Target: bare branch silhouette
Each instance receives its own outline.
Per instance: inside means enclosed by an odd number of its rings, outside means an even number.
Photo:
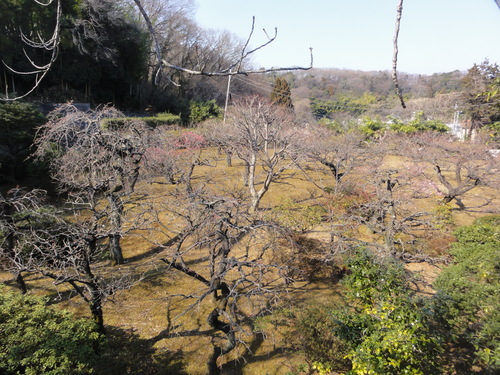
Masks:
[[[395,31],[393,41],[393,57],[392,76],[396,92],[400,100],[402,107],[406,109],[406,104],[405,104],[402,92],[399,85],[397,74],[398,45],[398,39],[400,27],[400,22],[402,14],[403,0],[399,0],[399,3],[397,7],[397,15],[396,20]]]
[[[244,60],[257,51],[265,47],[274,41],[277,36],[277,28],[274,34],[270,39],[267,33],[268,41],[251,50],[246,51],[253,33],[255,24],[255,16],[253,19],[250,34],[241,52],[240,57],[227,68],[219,71],[212,71],[194,70],[172,64],[165,60],[161,54],[161,48],[152,22],[144,8],[140,0],[134,0],[134,1],[138,8],[146,23],[153,40],[155,47],[155,51],[158,60],[157,71],[161,71],[162,68],[169,68],[192,75],[215,76],[230,76],[237,75],[260,74],[272,72],[296,70],[310,70],[313,66],[313,59],[312,48],[310,48],[310,67],[292,67],[264,68],[256,70],[251,69],[247,70],[242,68]]]
[[[1,101],[13,101],[21,99],[32,93],[40,84],[43,79],[50,70],[57,57],[59,48],[60,38],[61,6],[61,0],[57,0],[56,18],[56,22],[53,33],[50,39],[46,40],[38,33],[37,34],[38,40],[30,39],[21,29],[21,40],[29,47],[40,50],[52,51],[48,63],[42,64],[37,64],[29,55],[27,51],[23,47],[24,54],[29,63],[34,69],[30,71],[19,71],[10,66],[2,60],[4,66],[14,74],[35,76],[35,82],[31,88],[24,94],[12,97],[0,98]],[[46,3],[35,0],[33,1],[42,6],[48,6],[55,2],[53,0],[48,0]]]

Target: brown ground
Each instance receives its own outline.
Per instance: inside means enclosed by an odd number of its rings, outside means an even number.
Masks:
[[[106,374],[186,374],[195,375],[207,373],[205,364],[211,349],[212,332],[205,320],[206,313],[211,306],[208,300],[199,307],[176,319],[176,315],[186,307],[186,302],[181,299],[166,299],[169,295],[192,289],[196,282],[174,270],[168,270],[160,260],[161,254],[153,252],[151,245],[145,243],[139,238],[131,237],[123,240],[124,257],[132,261],[121,267],[121,273],[142,274],[142,280],[133,285],[129,290],[122,291],[107,302],[104,308],[105,322],[112,340],[114,358],[108,358],[108,363],[102,364]],[[242,347],[224,358],[227,364],[223,373],[253,375],[270,374],[285,374],[306,360],[299,355],[283,352],[280,333],[276,332],[265,339],[249,336],[244,339],[255,356],[243,355],[246,349]],[[500,196],[497,191],[485,188],[479,188],[465,196],[462,201],[469,210],[464,211],[455,205],[452,210],[455,226],[471,224],[475,218],[488,214],[500,207]],[[302,282],[295,285],[288,298],[296,303],[311,305],[338,301],[339,287],[331,282]],[[58,305],[86,317],[89,313],[87,307],[79,298],[67,293],[63,287],[57,287],[59,294],[54,294],[52,285],[46,280],[42,280],[33,275],[26,279],[32,293],[49,294]],[[272,186],[271,190],[264,200],[262,206],[271,206],[282,197],[287,196],[299,199],[309,199],[314,188],[297,173],[284,184]],[[443,265],[433,265],[423,262],[406,264],[406,269],[420,276],[420,281],[414,286],[418,292],[426,294],[434,293],[431,285]],[[433,248],[442,255],[446,255],[446,247],[452,239],[451,227],[442,231],[439,237],[433,236]],[[241,170],[237,163],[231,168],[226,168],[221,160],[217,166],[224,169],[220,178],[231,184],[240,177]],[[320,240],[327,240],[329,236],[321,226],[311,231],[310,237]],[[436,197],[430,197],[417,202],[425,209],[436,205]],[[199,175],[216,173],[214,167],[201,167],[196,171]],[[0,274],[0,281],[12,286],[12,277],[7,274]],[[489,205],[481,206],[487,198],[493,199]],[[115,372],[111,371],[112,365],[116,368]],[[153,187],[145,185],[148,190]]]

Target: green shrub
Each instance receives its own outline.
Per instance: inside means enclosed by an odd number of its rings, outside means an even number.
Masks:
[[[362,126],[360,127],[360,131],[369,137],[376,137],[381,135],[386,131],[388,127],[386,123],[379,119],[374,119],[367,117],[365,117],[362,122]]]
[[[389,125],[379,119],[364,118],[360,130],[369,137],[375,137],[379,136],[388,130],[399,133],[404,133],[408,134],[420,132],[432,131],[444,133],[450,130],[442,121],[436,120],[427,120],[423,112],[418,112],[412,120],[408,121],[402,121],[396,118],[390,118],[390,123]]]
[[[180,116],[168,113],[159,113],[155,116],[147,117],[133,117],[115,118],[111,118],[103,120],[102,125],[105,128],[109,128],[118,129],[123,127],[127,121],[135,121],[139,120],[145,122],[149,126],[153,128],[164,125],[179,125],[181,122]]]
[[[400,133],[405,133],[407,134],[421,132],[432,131],[444,133],[450,130],[442,121],[436,120],[427,120],[423,112],[417,112],[412,120],[405,122],[401,121],[397,119],[393,118],[390,126],[390,130]]]
[[[498,305],[500,298],[500,226],[481,223],[485,221],[495,222],[496,219],[484,219],[471,226],[461,227],[454,232],[457,242],[452,245],[449,251],[453,258],[453,263],[444,269],[435,282],[435,286],[438,290],[437,300],[445,322],[449,325],[450,331],[456,342],[462,345],[471,345],[473,348],[475,364],[480,366],[486,373],[493,373],[500,370],[500,316]]]
[[[206,102],[194,102],[190,103],[190,107],[189,124],[195,124],[200,123],[206,120],[216,118],[221,118],[223,114],[223,109],[218,106],[214,99]]]
[[[402,296],[406,297],[407,285],[404,268],[400,262],[390,258],[378,258],[367,250],[361,249],[348,262],[349,275],[343,280],[343,284],[347,287],[350,299],[363,308],[368,308],[374,305],[379,301],[392,298],[397,299]]]
[[[375,375],[398,374],[409,374],[422,375],[442,373],[441,354],[442,350],[440,330],[433,330],[431,310],[422,308],[419,300],[410,294],[403,267],[393,260],[381,259],[366,251],[360,250],[349,262],[349,274],[344,281],[347,291],[346,307],[334,309],[328,312],[310,313],[304,317],[296,320],[297,334],[307,351],[308,358],[316,363],[316,368],[326,368],[336,371],[344,371],[349,368],[348,374],[371,374]],[[339,362],[339,358],[343,358],[343,362]]]
[[[98,358],[98,354],[103,342],[103,338],[92,321],[85,319],[76,319],[69,313],[48,308],[41,299],[30,296],[13,294],[0,288],[0,374],[25,374],[33,375],[40,374],[63,375],[90,374],[94,372],[94,366]]]
[[[454,224],[453,209],[451,205],[443,202],[440,202],[434,210],[433,221],[434,226],[439,229],[443,229],[446,227]]]
[[[485,225],[500,226],[500,214],[496,214],[498,215],[490,215],[482,217],[475,219],[473,224],[476,225]]]

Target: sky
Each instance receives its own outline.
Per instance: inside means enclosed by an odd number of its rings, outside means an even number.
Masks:
[[[313,47],[314,67],[350,69],[369,71],[392,70],[393,40],[398,0],[197,0],[196,20],[200,26],[218,30],[228,30],[245,40],[249,35],[253,16],[255,16],[255,30],[251,44],[254,48],[267,40],[263,28],[270,34],[274,33],[274,27],[278,29],[277,40],[256,54],[251,62],[258,68],[301,66],[309,66],[310,60],[309,48]],[[399,40],[398,71],[417,74],[432,74],[458,70],[465,71],[474,64],[489,59],[490,63],[500,63],[500,10],[493,0],[404,0]]]

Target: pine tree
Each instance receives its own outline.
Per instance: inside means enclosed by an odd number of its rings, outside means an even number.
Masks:
[[[288,108],[293,109],[293,106],[291,96],[291,92],[290,87],[286,79],[280,77],[276,77],[273,87],[273,90],[271,94],[271,103],[281,105]]]
[[[500,103],[500,95],[498,94],[500,90],[500,67],[495,63],[491,65],[487,59],[480,64],[475,64],[468,72],[463,81],[464,87],[465,111],[472,124],[472,129],[477,129],[490,124],[500,121],[500,116],[498,111]]]

